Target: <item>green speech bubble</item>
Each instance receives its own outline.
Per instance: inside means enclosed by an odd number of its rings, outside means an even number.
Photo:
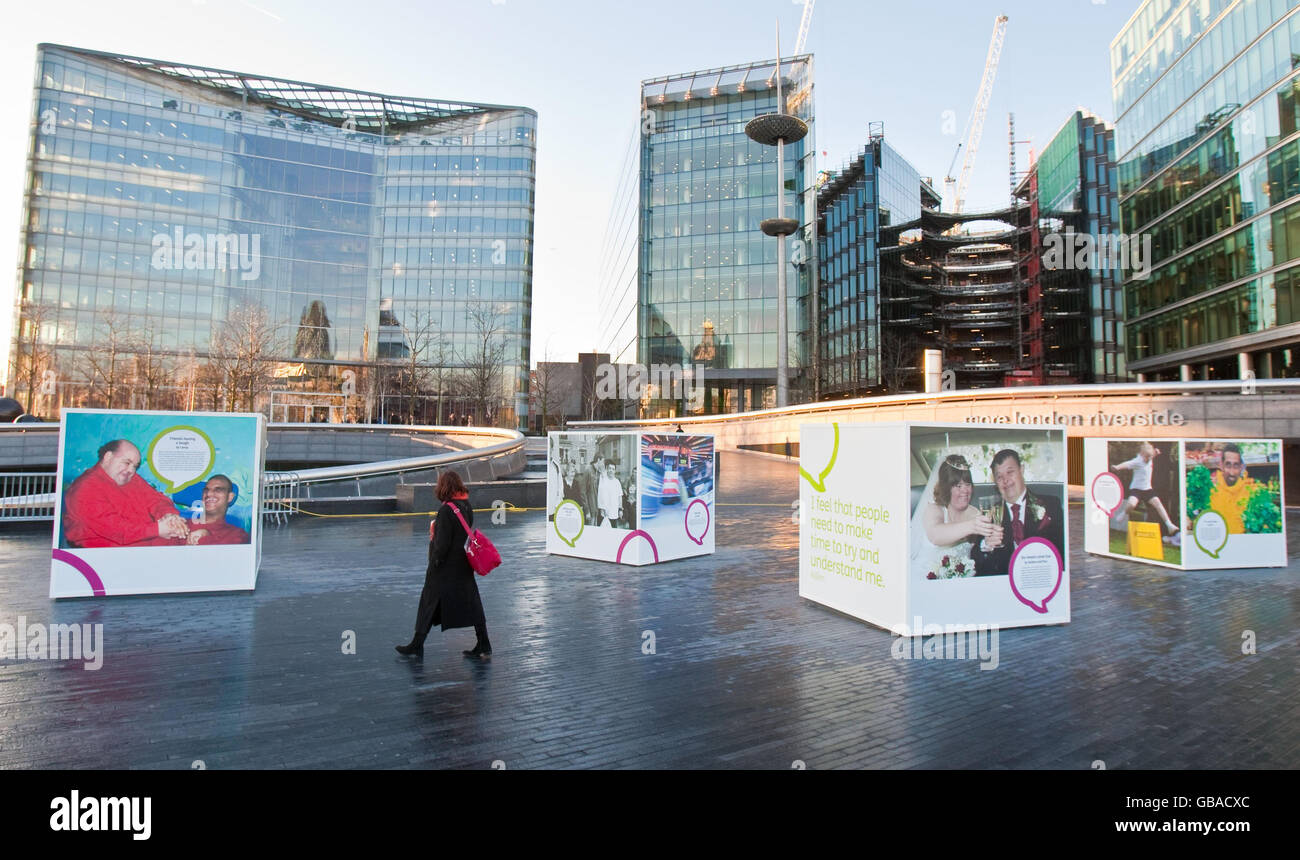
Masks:
[[[155,436],[148,446],[147,459],[153,472],[162,481],[165,493],[172,494],[196,483],[208,472],[215,460],[215,447],[206,433],[196,427],[188,425],[177,425],[164,430]]]
[[[833,431],[833,446],[829,462],[816,479],[800,465],[799,474],[808,481],[813,488],[820,492],[825,492],[825,480],[834,467],[838,455],[839,439],[839,432],[838,423],[832,423]]]
[[[567,499],[560,502],[556,507],[553,513],[553,527],[557,535],[570,547],[574,547],[585,528],[585,516],[581,505],[573,500]],[[577,511],[578,532],[571,539],[565,536],[560,530],[560,512],[566,505],[574,507]]]
[[[1196,517],[1192,526],[1193,537],[1198,547],[1212,558],[1218,559],[1220,551],[1226,546],[1229,534],[1226,521],[1222,515],[1216,511],[1206,510]]]

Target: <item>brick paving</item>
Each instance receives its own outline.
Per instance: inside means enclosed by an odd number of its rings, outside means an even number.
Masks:
[[[638,569],[545,555],[542,513],[514,514],[504,526],[479,519],[509,561],[480,584],[496,654],[489,664],[472,664],[459,654],[474,640],[470,629],[431,634],[423,661],[404,661],[391,648],[409,636],[424,571],[426,519],[298,519],[267,532],[256,593],[49,601],[47,533],[0,532],[0,623],[103,623],[106,643],[103,669],[85,672],[79,663],[0,660],[0,768],[191,768],[197,759],[209,768],[486,768],[500,760],[508,768],[790,768],[797,759],[810,768],[1089,768],[1099,759],[1109,768],[1294,768],[1300,765],[1300,563],[1278,570],[1178,572],[1072,553],[1072,624],[1001,632],[999,668],[982,672],[975,660],[894,660],[890,635],[797,597],[797,544],[788,506],[798,493],[794,465],[746,455],[724,454],[715,556]],[[1300,556],[1300,517],[1288,519],[1292,557]],[[1256,633],[1258,654],[1241,654],[1242,630]],[[358,654],[342,654],[343,631],[356,631]],[[642,654],[643,631],[654,631],[656,654]],[[1072,535],[1082,535],[1081,508],[1073,506]]]

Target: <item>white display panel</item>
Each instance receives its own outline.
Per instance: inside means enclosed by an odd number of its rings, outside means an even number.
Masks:
[[[1066,623],[1070,619],[1065,441],[1061,430],[1000,425],[996,427],[909,423],[804,425],[801,429],[800,511],[800,595],[903,635],[922,635],[923,628],[975,629],[981,625],[1006,627]]]
[[[1186,570],[1285,566],[1287,562],[1285,529],[1282,448],[1280,439],[1089,439],[1085,441],[1085,549],[1091,553]]]
[[[583,433],[559,432],[548,435],[547,552],[634,565],[643,565],[712,553],[714,549],[716,482],[714,437],[687,434]]]
[[[51,598],[254,589],[260,559],[261,521],[261,485],[265,451],[265,423],[262,415],[66,409],[62,412],[50,586]]]

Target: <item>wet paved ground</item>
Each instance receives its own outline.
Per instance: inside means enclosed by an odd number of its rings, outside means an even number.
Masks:
[[[510,768],[788,768],[798,759],[808,767],[1075,768],[1248,768],[1300,766],[1300,569],[1181,573],[1071,553],[1074,620],[1067,626],[1004,631],[997,670],[981,671],[974,660],[893,660],[890,635],[797,597],[796,537],[789,504],[798,495],[794,465],[730,453],[722,461],[716,555],[641,569],[545,555],[541,512],[511,515],[507,525],[486,527],[508,562],[480,583],[496,655],[490,664],[472,664],[459,653],[474,640],[470,629],[431,634],[423,661],[404,661],[391,648],[409,637],[424,571],[426,519],[299,519],[268,534],[256,593],[49,601],[47,535],[0,533],[0,623],[103,623],[106,643],[103,669],[85,672],[79,663],[0,660],[0,768],[52,768],[236,768],[490,767],[495,760]],[[1300,557],[1300,517],[1289,519],[1292,557]],[[1255,631],[1258,654],[1242,655],[1242,631]],[[356,631],[357,654],[342,653],[346,630]],[[644,632],[653,630],[656,654],[643,654]],[[1082,535],[1079,507],[1074,506],[1072,534]]]

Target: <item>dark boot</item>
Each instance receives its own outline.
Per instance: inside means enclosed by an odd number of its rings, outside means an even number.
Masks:
[[[402,656],[423,656],[423,647],[425,637],[416,633],[409,644],[395,646],[395,650]]]
[[[475,625],[475,630],[477,639],[475,647],[471,650],[462,651],[465,656],[477,659],[490,659],[492,651],[485,624],[483,625]]]

